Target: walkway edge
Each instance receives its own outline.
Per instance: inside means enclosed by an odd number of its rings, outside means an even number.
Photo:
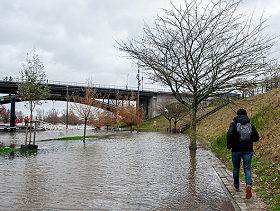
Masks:
[[[230,200],[230,201],[232,205],[236,211],[240,211],[240,208],[237,204],[232,197],[232,196],[226,186],[221,179],[216,170],[215,167],[212,166],[213,170],[219,181],[223,189]]]
[[[252,198],[250,199],[245,199],[246,190],[245,189],[245,181],[241,180],[240,181],[240,186],[239,191],[236,191],[233,185],[233,180],[232,173],[224,164],[220,164],[220,165],[213,166],[213,169],[222,185],[223,188],[226,189],[226,193],[231,200],[232,204],[236,210],[240,210],[243,211],[247,210],[258,211],[264,210],[265,204],[257,197],[255,192],[252,189]]]

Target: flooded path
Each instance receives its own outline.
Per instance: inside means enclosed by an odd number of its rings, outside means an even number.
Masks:
[[[0,186],[1,210],[222,210],[222,206],[229,201],[216,176],[212,167],[219,160],[205,147],[205,143],[199,142],[198,151],[188,151],[189,139],[187,135],[181,134],[175,134],[151,133],[147,132],[138,134],[118,133],[108,138],[87,140],[85,144],[81,141],[43,141],[37,142],[40,149],[37,154],[28,156],[0,156]]]

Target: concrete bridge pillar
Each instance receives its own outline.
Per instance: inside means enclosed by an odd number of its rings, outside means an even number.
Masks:
[[[11,102],[10,117],[10,127],[11,129],[15,127],[15,104],[16,100],[15,97],[11,97]]]
[[[151,119],[155,117],[155,113],[157,104],[157,96],[153,96],[149,97],[141,98],[139,99],[140,103],[140,107],[142,107],[144,109],[145,113],[146,119]]]

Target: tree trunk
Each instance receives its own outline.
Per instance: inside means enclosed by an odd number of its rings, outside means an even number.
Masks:
[[[195,150],[197,149],[196,140],[196,113],[197,109],[195,108],[191,108],[190,119],[191,120],[190,127],[190,142],[189,149],[191,150]]]
[[[169,120],[169,132],[170,134],[172,130],[171,125],[171,120]]]
[[[85,117],[84,127],[84,131],[83,142],[85,142],[86,130],[87,117],[86,119]]]
[[[29,145],[31,145],[32,133],[32,128],[33,114],[33,104],[31,100],[30,104],[31,108],[30,106],[30,113],[31,111],[30,118],[30,134],[29,141]]]
[[[28,139],[28,127],[29,123],[27,121],[26,126],[26,136],[25,145],[27,145]]]
[[[34,121],[34,134],[33,145],[35,145],[36,131],[36,121]]]

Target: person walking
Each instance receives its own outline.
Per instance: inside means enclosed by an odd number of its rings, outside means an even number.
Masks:
[[[246,111],[246,110],[242,109],[238,109],[236,118],[234,117],[233,121],[230,125],[229,129],[227,133],[227,148],[232,151],[233,174],[234,182],[234,186],[237,192],[239,189],[239,177],[241,158],[243,159],[243,167],[245,175],[246,187],[246,193],[245,198],[249,200],[252,196],[252,192],[251,188],[252,184],[251,165],[252,158],[253,154],[253,142],[257,142],[259,140],[259,136],[255,126],[251,123]]]

